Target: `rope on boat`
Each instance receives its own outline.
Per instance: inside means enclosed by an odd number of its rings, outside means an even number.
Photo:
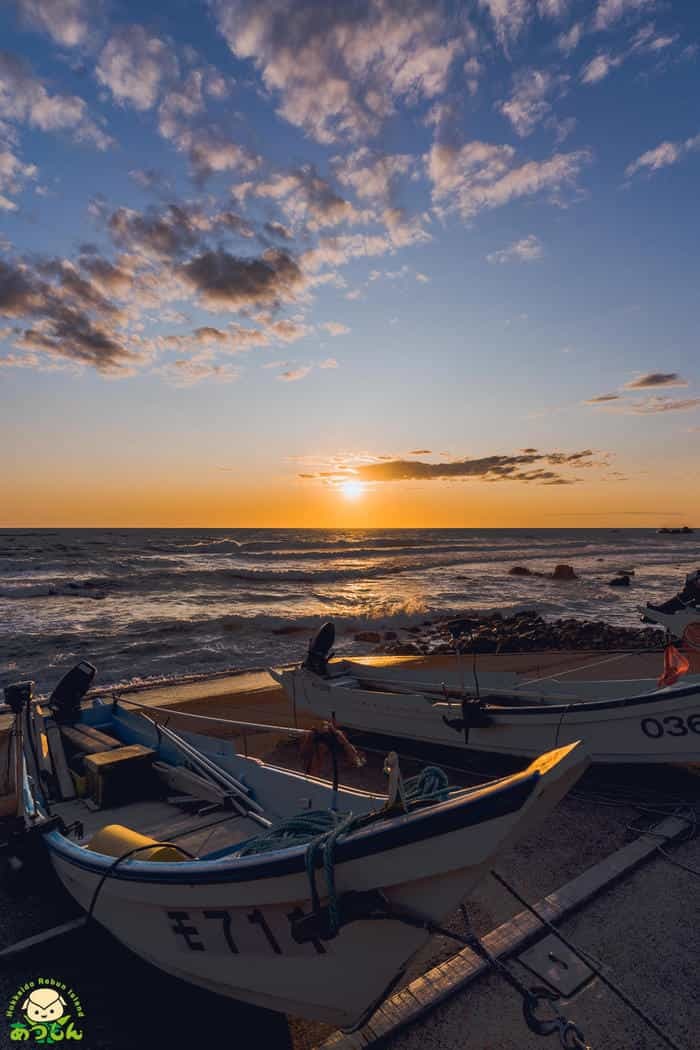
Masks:
[[[310,887],[311,901],[315,913],[320,912],[320,898],[316,884],[315,871],[319,856],[324,872],[328,902],[329,930],[331,936],[335,936],[340,928],[340,918],[335,880],[335,848],[340,837],[374,822],[423,805],[447,800],[450,789],[446,773],[438,767],[428,765],[418,775],[403,782],[400,808],[396,806],[396,813],[387,808],[356,816],[350,813],[343,816],[332,810],[309,811],[281,821],[265,833],[249,840],[238,849],[236,856],[249,856],[288,848],[306,843],[305,865]]]

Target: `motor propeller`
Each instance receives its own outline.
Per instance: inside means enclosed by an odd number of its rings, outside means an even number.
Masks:
[[[333,622],[329,621],[324,624],[311,639],[307,655],[302,665],[303,668],[319,675],[326,676],[328,668],[328,662],[333,655],[332,648],[335,641],[335,628]]]
[[[81,701],[90,687],[96,675],[96,667],[87,661],[82,661],[65,674],[54,689],[49,699],[49,706],[53,711],[57,722],[75,722],[79,717]]]

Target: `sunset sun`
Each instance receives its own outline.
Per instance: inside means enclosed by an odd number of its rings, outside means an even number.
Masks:
[[[363,482],[350,480],[343,482],[340,486],[340,490],[344,498],[351,501],[355,501],[364,495],[365,491],[365,486]]]

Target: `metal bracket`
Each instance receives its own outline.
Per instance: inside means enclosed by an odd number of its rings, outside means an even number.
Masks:
[[[594,977],[593,971],[554,935],[550,933],[535,945],[517,957],[519,962],[560,996],[568,999],[575,994]]]

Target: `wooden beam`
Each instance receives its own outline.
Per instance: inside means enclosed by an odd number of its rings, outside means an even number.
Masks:
[[[322,1045],[323,1050],[359,1050],[393,1034],[398,1030],[416,1021],[490,969],[489,964],[469,948],[465,948],[413,981],[384,1002],[365,1025],[353,1033],[334,1032]],[[536,903],[534,908],[549,922],[556,923],[654,854],[660,842],[672,840],[688,830],[688,821],[670,817],[593,866],[563,886]],[[483,944],[496,958],[504,958],[517,953],[546,929],[530,911],[523,910],[484,937]]]

